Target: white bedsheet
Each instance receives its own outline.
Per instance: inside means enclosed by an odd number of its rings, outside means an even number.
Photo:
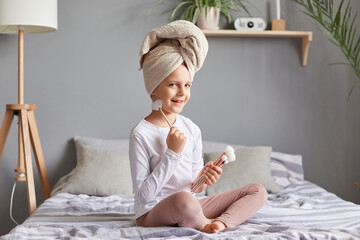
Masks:
[[[343,200],[319,187],[307,181],[294,182],[288,186],[284,187],[278,194],[269,194],[269,199],[260,211],[245,223],[233,228],[228,228],[225,232],[214,234],[205,234],[193,229],[174,227],[145,228],[135,226],[133,210],[133,198],[120,195],[114,195],[106,197],[99,197],[83,195],[76,195],[65,193],[59,194],[47,200],[39,207],[35,213],[22,224],[0,239],[4,240],[13,239],[123,239],[170,239],[174,238],[181,239],[360,239],[360,206]]]

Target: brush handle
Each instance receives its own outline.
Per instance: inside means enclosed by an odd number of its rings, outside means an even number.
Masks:
[[[170,128],[172,127],[172,126],[164,113],[161,108],[159,109],[161,113],[165,119]]]
[[[199,179],[193,187],[192,190],[193,193],[197,192],[201,186],[205,183],[205,177],[203,176],[202,175],[200,179],[199,177]],[[226,164],[220,163],[219,165],[215,165],[221,168]]]
[[[205,183],[205,178],[203,175],[199,180],[198,182],[197,180],[197,184],[192,188],[192,192],[194,193],[198,191],[201,186]],[[221,168],[226,164],[221,163],[221,164],[217,166]]]
[[[205,178],[206,177],[202,176],[193,184],[193,188],[192,186],[191,190],[193,193],[197,191],[200,187],[202,185],[205,183]],[[223,156],[227,154],[224,152],[215,160],[214,164],[215,166],[222,167],[224,165],[222,159]]]

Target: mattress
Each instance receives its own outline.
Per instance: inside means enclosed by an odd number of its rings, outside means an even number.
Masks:
[[[48,199],[22,224],[13,229],[10,233],[0,238],[4,240],[15,239],[269,239],[360,239],[360,206],[343,200],[335,195],[312,183],[304,180],[292,180],[290,184],[281,188],[277,194],[270,194],[266,203],[256,214],[243,224],[227,229],[223,232],[214,234],[206,234],[190,228],[170,227],[149,228],[135,226],[133,206],[134,198],[123,195],[114,195],[103,197],[62,193],[56,195]]]

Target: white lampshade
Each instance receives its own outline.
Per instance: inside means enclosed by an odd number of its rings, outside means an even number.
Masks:
[[[57,30],[57,0],[0,0],[0,33],[13,34],[17,34],[19,30],[24,30],[24,33],[36,33],[53,31]]]

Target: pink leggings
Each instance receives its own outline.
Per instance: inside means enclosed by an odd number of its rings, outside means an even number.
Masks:
[[[152,210],[136,219],[137,226],[151,227],[166,226],[174,226],[194,228],[200,230],[207,224],[214,220],[222,221],[227,227],[232,227],[240,224],[244,222],[257,212],[263,205],[267,199],[267,190],[260,184],[251,184],[244,187],[198,200],[189,192],[178,192],[160,201]]]

